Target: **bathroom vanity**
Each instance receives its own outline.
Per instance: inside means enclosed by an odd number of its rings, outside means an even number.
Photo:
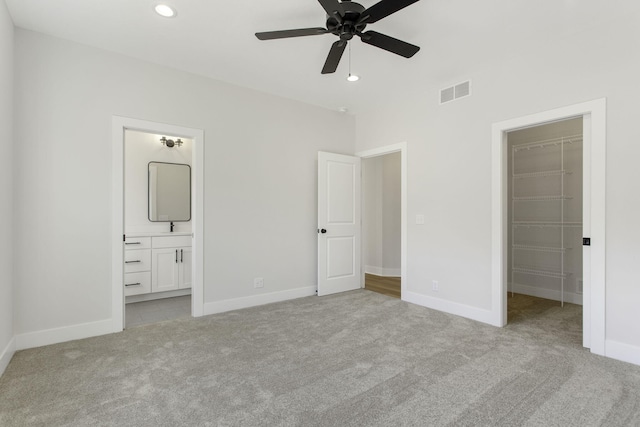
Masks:
[[[124,242],[124,292],[128,302],[156,299],[190,294],[192,270],[192,236],[190,232],[176,233],[138,233],[127,235]]]

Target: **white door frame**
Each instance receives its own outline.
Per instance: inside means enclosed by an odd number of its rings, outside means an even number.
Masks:
[[[389,145],[356,153],[355,156],[365,159],[381,156],[397,152],[401,152],[401,299],[405,300],[407,285],[406,279],[407,265],[407,220],[406,222],[407,206],[407,142],[400,142],[400,143]],[[361,286],[364,287],[364,260],[360,263],[363,267],[361,279]],[[366,252],[361,249],[361,257]],[[364,191],[364,185],[361,190]]]
[[[591,349],[592,353],[605,355],[605,217],[606,140],[606,98],[594,100],[496,123],[492,126],[492,317],[492,324],[503,327],[507,322],[507,187],[506,183],[507,165],[507,132],[551,122],[583,116],[583,151],[585,188],[590,187],[590,191],[584,191],[583,212],[583,236],[591,237],[591,246],[582,250],[585,255],[583,262],[584,281],[583,298],[583,345]]]
[[[203,276],[204,261],[203,252],[203,210],[204,200],[203,196],[204,164],[204,131],[202,130],[118,116],[113,116],[112,121],[112,260],[112,312],[113,332],[123,331],[124,325],[124,289],[123,285],[124,273],[123,261],[124,257],[123,241],[124,227],[124,144],[125,130],[133,130],[151,133],[167,134],[192,139],[193,143],[192,160],[192,185],[193,189],[192,208],[192,249],[193,253],[192,274],[192,316],[198,317],[203,315],[204,301]]]

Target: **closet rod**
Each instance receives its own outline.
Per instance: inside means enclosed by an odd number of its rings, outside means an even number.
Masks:
[[[514,152],[517,152],[525,149],[538,148],[544,148],[548,146],[557,145],[568,143],[570,144],[574,142],[582,142],[583,138],[582,135],[574,135],[570,136],[538,141],[524,144],[515,145],[514,144],[512,148]]]
[[[552,176],[570,175],[574,171],[566,170],[551,170],[547,171],[530,172],[526,173],[513,174],[513,179],[534,178]]]
[[[512,226],[537,227],[557,227],[561,226],[568,227],[582,227],[582,222],[563,222],[565,223],[550,221],[512,221]]]

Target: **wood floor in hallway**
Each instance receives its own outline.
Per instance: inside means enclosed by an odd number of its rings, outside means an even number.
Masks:
[[[369,274],[365,274],[365,289],[396,298],[401,298],[401,277],[386,277]]]

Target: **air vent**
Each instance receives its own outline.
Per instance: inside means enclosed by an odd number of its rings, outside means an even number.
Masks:
[[[455,89],[454,87],[450,87],[445,89],[441,90],[440,95],[440,104],[452,101],[455,99]]]
[[[471,92],[470,89],[470,81],[466,81],[450,87],[445,88],[440,91],[440,105],[463,97],[469,96]]]

